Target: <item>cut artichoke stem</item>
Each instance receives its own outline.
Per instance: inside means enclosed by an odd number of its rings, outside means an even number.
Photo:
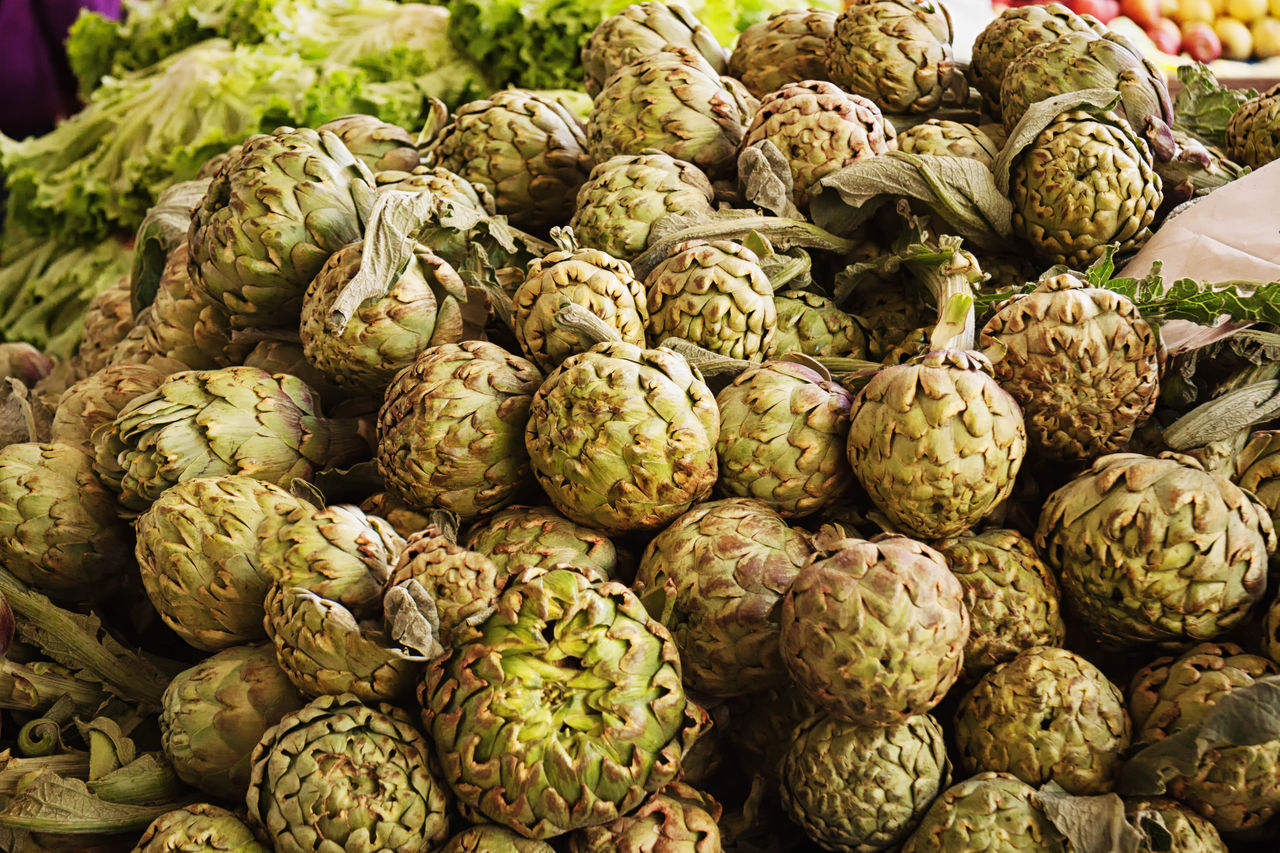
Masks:
[[[931,335],[930,344],[932,350],[947,349],[971,350],[974,346],[974,301],[971,294],[963,293],[953,293],[941,307],[939,322]]]
[[[0,708],[28,712],[37,712],[49,707],[61,697],[69,697],[79,714],[87,714],[102,706],[110,697],[101,687],[51,665],[39,664],[25,664],[4,659],[0,664]]]
[[[1231,444],[1246,438],[1254,425],[1280,417],[1280,380],[1272,379],[1252,383],[1202,404],[1180,418],[1164,430],[1163,439],[1169,448],[1176,451],[1186,451],[1221,442]]]
[[[609,342],[621,342],[622,338],[616,330],[590,311],[574,303],[567,303],[557,310],[555,317],[555,325],[565,331],[579,334],[598,343]]]

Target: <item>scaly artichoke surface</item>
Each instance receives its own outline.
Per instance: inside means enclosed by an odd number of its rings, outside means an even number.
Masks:
[[[76,446],[92,457],[94,453],[93,433],[99,427],[112,422],[123,408],[134,399],[154,391],[166,379],[166,373],[152,366],[144,364],[119,364],[105,367],[77,382],[62,394],[54,414],[51,429],[51,441]]]
[[[934,802],[915,831],[901,848],[901,853],[1072,853],[1072,845],[1056,828],[1035,801],[1035,789],[1011,775],[985,771],[951,786]]]
[[[511,506],[478,523],[468,531],[462,543],[467,549],[486,555],[503,574],[513,576],[531,568],[549,569],[558,564],[567,563],[579,568],[594,568],[607,577],[615,580],[622,574],[618,550],[610,539],[598,530],[572,522],[549,506]]]
[[[339,117],[328,121],[316,128],[317,133],[330,132],[337,136],[354,156],[363,162],[374,173],[386,171],[411,171],[419,166],[419,154],[413,136],[405,129],[370,115],[355,114]]]
[[[268,848],[257,842],[251,829],[229,810],[209,804],[198,803],[160,815],[146,829],[131,853],[270,853]]]
[[[1241,105],[1231,117],[1226,130],[1226,143],[1228,152],[1233,159],[1256,169],[1280,158],[1280,83],[1256,98]]]
[[[826,43],[834,27],[837,14],[834,10],[813,8],[787,8],[775,11],[765,20],[751,25],[740,34],[729,60],[727,73],[740,81],[756,98],[762,98],[787,84],[824,79],[826,75]]]
[[[774,299],[777,316],[777,329],[775,335],[775,346],[778,356],[793,351],[816,357],[849,357],[860,358],[866,356],[866,336],[852,316],[842,310],[831,300],[819,294],[801,290],[787,290],[775,293]]]
[[[84,377],[90,375],[108,364],[112,349],[123,340],[134,326],[134,314],[131,302],[131,278],[123,275],[117,283],[101,291],[90,300],[83,319],[83,332],[79,346],[73,360],[77,376]]]
[[[827,42],[826,68],[829,79],[849,92],[869,98],[887,113],[923,113],[938,109],[956,74],[952,44],[952,22],[945,7],[930,0],[859,0],[847,5],[837,18]]]
[[[1000,145],[981,128],[975,125],[946,119],[930,119],[897,133],[897,147],[900,151],[916,154],[965,157],[979,161],[990,168],[1000,150]]]
[[[648,0],[626,7],[597,25],[583,46],[581,54],[587,93],[593,97],[599,93],[611,75],[622,67],[636,59],[662,52],[669,45],[679,45],[699,53],[718,74],[724,74],[729,57],[728,52],[682,0],[667,2]]]
[[[649,853],[660,850],[664,853],[721,853],[721,834],[718,822],[723,809],[713,798],[681,780],[670,784],[647,799],[636,811],[609,824],[579,829],[569,836],[569,853]]]
[[[146,353],[175,360],[190,369],[210,369],[236,363],[243,353],[243,346],[232,343],[230,316],[222,305],[214,303],[192,284],[189,265],[189,244],[185,240],[169,253],[160,276],[154,300],[137,315],[137,324],[142,327],[141,344]]]
[[[491,824],[479,824],[466,829],[451,838],[447,844],[441,849],[440,853],[554,853],[554,848],[545,842],[537,839],[530,839],[510,830]]]
[[[1182,853],[1229,853],[1228,848],[1211,822],[1175,800],[1161,797],[1157,798],[1126,798],[1125,805],[1126,819],[1144,836],[1138,848],[1138,853],[1153,853],[1165,849]],[[1165,841],[1166,836],[1171,840]]]

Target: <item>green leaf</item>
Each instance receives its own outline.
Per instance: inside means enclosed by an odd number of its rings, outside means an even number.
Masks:
[[[1197,61],[1179,66],[1177,72],[1182,88],[1174,99],[1175,118],[1174,127],[1194,136],[1205,143],[1221,147],[1225,147],[1225,131],[1231,117],[1243,102],[1258,97],[1257,90],[1246,88],[1229,88],[1222,86],[1206,65]]]
[[[1092,796],[1071,795],[1055,782],[1049,782],[1035,794],[1035,800],[1053,824],[1070,842],[1070,848],[1077,853],[1137,853],[1142,836],[1126,819],[1123,800],[1115,794]]]
[[[83,780],[63,778],[51,770],[43,769],[20,791],[13,796],[0,815],[0,826],[15,829],[63,834],[87,834],[140,831],[158,816],[182,804],[173,802],[145,805],[110,802],[95,795]]]

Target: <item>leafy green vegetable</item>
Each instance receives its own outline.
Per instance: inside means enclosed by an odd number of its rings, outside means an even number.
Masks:
[[[1178,77],[1183,86],[1176,97],[1174,104],[1175,117],[1174,126],[1198,138],[1206,143],[1221,147],[1225,145],[1225,131],[1230,118],[1242,103],[1259,95],[1255,89],[1232,89],[1222,86],[1206,65],[1196,62],[1178,67]]]

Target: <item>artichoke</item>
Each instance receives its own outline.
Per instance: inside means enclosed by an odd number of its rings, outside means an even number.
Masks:
[[[550,569],[558,564],[569,564],[579,568],[593,568],[606,577],[617,578],[622,572],[620,556],[612,541],[601,532],[572,522],[550,507],[534,506],[511,506],[478,523],[469,530],[463,543],[467,549],[486,555],[502,575],[513,576],[532,568]]]
[[[330,132],[337,136],[351,153],[374,173],[386,171],[411,171],[419,166],[419,153],[413,136],[407,130],[369,115],[356,114],[344,116],[329,121],[316,128],[317,133]]]
[[[547,378],[534,397],[526,431],[526,445],[535,475],[556,508],[572,520],[610,534],[661,527],[710,494],[717,476],[715,445],[720,426],[719,410],[699,371],[673,351],[663,348],[648,350],[621,342],[599,344],[586,352],[572,356]]]
[[[189,269],[189,245],[185,240],[169,253],[160,276],[154,300],[136,317],[141,331],[141,346],[144,353],[173,359],[190,369],[208,369],[227,366],[243,357],[242,346],[232,344],[229,314],[222,306],[211,302],[192,285]]]
[[[250,773],[250,755],[264,733],[286,714],[300,708],[304,702],[278,665],[273,648],[264,644],[227,648],[176,675],[164,692],[159,720],[164,754],[180,779],[211,795],[240,802],[248,789]]]
[[[675,44],[700,53],[717,74],[725,74],[729,57],[728,52],[682,0],[663,2],[647,0],[626,7],[616,14],[603,20],[592,32],[582,49],[581,55],[587,93],[594,97],[599,93],[610,76],[620,68],[639,58],[662,52]]]
[[[978,126],[971,124],[945,119],[930,119],[897,133],[897,150],[912,154],[963,157],[976,160],[991,168],[1000,151],[1000,145]]]
[[[984,772],[956,784],[944,791],[928,810],[920,824],[901,849],[901,853],[1070,853],[1074,849],[1035,802],[1036,790],[1009,774]]]
[[[112,349],[124,340],[134,326],[134,313],[132,307],[132,289],[130,276],[123,276],[115,283],[96,294],[88,303],[81,323],[83,328],[81,340],[73,360],[76,375],[82,377],[90,375],[107,366]]]
[[[87,602],[128,565],[129,531],[119,520],[114,498],[95,473],[92,459],[79,448],[68,444],[23,442],[0,447],[0,564],[20,580],[60,599]]]
[[[128,510],[143,511],[171,486],[191,478],[241,474],[280,485],[298,478],[307,479],[323,467],[341,467],[366,457],[369,446],[350,423],[322,418],[315,392],[295,376],[242,366],[203,371],[185,371],[168,376],[154,392],[134,399],[117,416],[112,424],[94,433],[97,468],[105,483],[120,493],[120,504]]]
[[[799,686],[828,713],[862,725],[891,725],[934,708],[959,677],[970,621],[963,602],[963,589],[947,567],[943,556],[928,546],[900,536],[881,535],[869,541],[848,538],[828,543],[801,572],[786,593],[781,610],[781,649],[784,662]]]
[[[462,105],[449,122],[423,145],[423,162],[425,166],[447,168],[470,182],[486,187],[494,196],[496,213],[508,216],[517,227],[541,230],[563,223],[572,214],[574,197],[593,166],[592,159],[587,153],[587,142],[580,121],[556,98],[518,89],[507,89],[495,91],[489,98]]]
[[[1274,679],[1279,671],[1270,660],[1244,652],[1233,644],[1199,644],[1177,657],[1165,657],[1154,661],[1134,676],[1129,689],[1129,707],[1134,721],[1134,747],[1144,747],[1187,732],[1201,722],[1213,706],[1230,691],[1252,685],[1260,679]],[[1168,793],[1203,816],[1224,834],[1258,829],[1268,823],[1280,808],[1280,739],[1249,746],[1216,745],[1203,751],[1195,767],[1185,768],[1168,782]]]
[[[131,853],[270,853],[269,849],[255,840],[252,830],[230,811],[210,804],[198,803],[162,814],[147,827]]]
[[[228,310],[235,328],[291,326],[299,316],[303,293],[332,252],[362,237],[363,221],[372,205],[374,191],[371,173],[333,133],[283,127],[269,135],[256,135],[246,140],[238,156],[225,161],[193,215],[189,232],[191,281],[202,293]]]
[[[1136,454],[1113,454],[1099,458],[1089,471],[1053,493],[1044,504],[1036,535],[1037,547],[1058,575],[1073,610],[1096,633],[1116,643],[1198,640],[1218,637],[1242,621],[1266,590],[1268,554],[1276,548],[1276,536],[1268,513],[1254,498],[1221,475],[1207,472],[1197,460],[1171,452],[1155,458]]]
[[[795,352],[816,357],[844,357],[863,358],[866,353],[866,337],[852,316],[843,311],[831,300],[819,294],[801,290],[787,290],[776,293],[774,298],[777,321],[775,336],[775,348],[778,355]]]
[[[253,770],[247,801],[250,820],[271,838],[277,853],[326,853],[331,850],[352,853],[418,853],[448,839],[448,796],[429,767],[428,745],[404,711],[390,705],[365,706],[350,695],[322,696],[285,718],[265,734],[252,754]]]
[[[1027,441],[1022,412],[1014,398],[997,383],[991,363],[980,352],[964,350],[936,350],[902,365],[889,366],[877,373],[855,398],[848,439],[848,456],[855,474],[875,503],[899,528],[926,539],[953,536],[972,527],[1008,498],[1025,455]]]
[[[165,623],[185,641],[198,648],[211,651],[265,638],[263,601],[272,580],[259,563],[258,542],[272,536],[290,514],[302,511],[308,505],[276,486],[242,475],[187,480],[167,490],[135,523],[137,542],[135,551],[147,595]]]
[[[1160,344],[1158,334],[1127,297],[1110,290],[1090,287],[1070,273],[1044,279],[1031,294],[1016,296],[1001,305],[981,331],[980,346],[1000,345],[1005,355],[995,363],[996,377],[1023,408],[1028,437],[1035,451],[1049,458],[1083,462],[1126,447],[1135,428],[1153,412],[1159,390]]]
[[[1235,160],[1256,169],[1280,158],[1280,83],[1261,95],[1244,103],[1232,114],[1226,129],[1226,144],[1229,155]]]
[[[844,500],[855,482],[845,454],[853,395],[829,376],[823,368],[785,360],[771,361],[743,372],[716,397],[722,426],[716,448],[719,468],[718,489],[729,496],[756,499],[787,518],[804,517]]]
[[[649,334],[656,343],[668,337],[678,337],[711,351],[739,359],[761,361],[773,355],[776,315],[772,287],[756,253],[745,246],[728,240],[679,244],[673,254],[652,270],[643,284],[648,295]]]
[[[1110,244],[1117,244],[1119,253],[1138,249],[1152,236],[1150,227],[1163,200],[1162,187],[1149,146],[1122,117],[1112,112],[1071,111],[1060,115],[1014,157],[1010,170],[1008,195],[1013,204],[1012,224],[1014,233],[1028,242],[1038,255],[1054,263],[1083,268],[1101,256]]]
[[[513,296],[513,323],[516,336],[525,354],[544,371],[552,370],[571,354],[587,351],[596,341],[557,325],[556,312],[567,303],[577,304],[597,316],[618,334],[619,339],[640,346],[645,346],[645,327],[649,319],[644,286],[635,279],[629,264],[597,249],[578,249],[570,247],[553,252],[530,264],[524,280]]]
[[[606,81],[595,101],[587,126],[587,146],[596,163],[621,154],[641,155],[653,148],[697,166],[713,179],[733,177],[736,172],[736,153],[746,127],[759,104],[736,80],[722,76],[699,52],[678,45],[669,50],[640,57],[616,70]]]
[[[1177,851],[1177,853],[1230,853],[1213,824],[1190,809],[1174,800],[1163,798],[1130,798],[1125,801],[1126,818],[1143,836],[1136,853],[1154,853],[1161,850]]]
[[[402,537],[406,537],[427,527],[430,522],[427,515],[411,508],[396,496],[386,491],[376,493],[363,500],[359,508],[364,512],[384,520]]]
[[[910,716],[896,724],[876,727],[859,726],[822,713],[811,718],[796,732],[781,764],[781,802],[789,817],[825,850],[847,853],[869,853],[896,848],[911,833],[931,804],[949,783],[951,767],[941,726],[929,715]]]
[[[583,245],[601,250],[616,258],[631,260],[643,253],[647,246],[651,227],[659,219],[667,215],[686,216],[696,219],[708,217],[713,213],[714,190],[708,178],[698,167],[660,152],[651,152],[646,154],[614,156],[596,165],[579,191],[570,225],[576,237]]]
[[[652,793],[679,777],[683,756],[701,732],[705,715],[685,698],[677,649],[667,630],[649,618],[639,600],[628,588],[613,582],[593,584],[574,571],[553,570],[531,581],[509,588],[474,639],[431,662],[420,695],[424,724],[432,739],[444,775],[468,818],[490,820],[532,838],[548,838],[580,827],[607,824],[636,809]]]
[[[925,113],[939,108],[944,94],[952,87],[956,72],[951,42],[953,34],[950,16],[945,7],[929,0],[859,0],[846,6],[837,18],[826,44],[827,78],[848,92],[869,98],[887,113]]]
[[[1064,643],[1066,630],[1060,611],[1059,587],[1055,576],[1044,563],[1029,540],[1018,531],[994,529],[937,542],[933,545],[945,557],[949,567],[964,589],[965,604],[971,618],[971,629],[965,652],[963,677],[972,682],[996,665],[1011,660],[1024,650],[1039,646],[1060,646]]]
[[[576,831],[569,838],[569,853],[650,853],[655,850],[664,853],[721,853],[721,833],[717,822],[722,812],[721,806],[714,799],[683,782],[674,782],[647,799],[637,810],[607,825],[587,827]]]
[[[555,853],[554,849],[544,841],[526,838],[519,834],[493,824],[480,824],[466,829],[456,835],[441,849],[439,853]]]
[[[388,387],[379,415],[378,468],[390,490],[416,510],[437,508],[450,510],[466,521],[500,508],[509,501],[529,473],[522,438],[531,400],[544,378],[532,363],[488,342],[472,341],[430,347]]]
[[[1104,793],[1112,789],[1119,766],[1130,744],[1131,725],[1120,690],[1086,659],[1064,649],[1042,646],[1026,650],[987,673],[961,701],[956,711],[955,732],[962,767],[969,772],[989,771],[1009,773],[1035,787],[1053,781],[1072,794],[1083,795]]]
[[[650,615],[670,629],[678,647],[687,686],[711,696],[726,697],[781,686],[788,677],[778,650],[778,607],[785,592],[812,553],[807,535],[792,528],[769,507],[751,500],[731,499],[702,503],[676,519],[647,545],[638,567],[635,586]]]
[[[927,324],[930,330],[935,325],[939,314],[900,281],[888,281],[857,289],[853,309],[867,337],[867,351],[870,359],[887,364],[896,364],[900,361],[890,359],[892,351],[906,339],[918,336],[919,330]]]
[[[793,182],[792,200],[801,211],[808,209],[810,191],[821,178],[854,162],[894,149],[896,145],[894,125],[885,121],[877,104],[860,95],[847,93],[835,84],[819,80],[809,80],[785,85],[762,99],[741,143],[742,150],[767,142],[776,146],[788,162]]]
[[[826,74],[826,43],[833,30],[837,13],[829,9],[813,8],[785,8],[773,11],[767,19],[751,25],[740,34],[728,62],[728,74],[737,79],[758,99],[789,84],[823,79]]]
[[[300,329],[303,352],[308,362],[337,384],[358,389],[384,389],[400,370],[412,363],[426,347],[460,340],[464,336],[463,307],[468,301],[466,285],[454,268],[424,247],[414,252],[407,266],[384,295],[363,299],[341,330],[329,325],[334,303],[359,272],[363,256],[363,243],[354,243],[334,253],[308,287],[303,299]]]

